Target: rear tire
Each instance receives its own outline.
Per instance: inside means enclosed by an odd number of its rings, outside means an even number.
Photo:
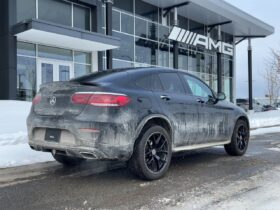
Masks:
[[[81,163],[85,161],[85,159],[81,158],[72,157],[58,154],[52,154],[55,160],[60,163],[64,165],[65,166],[71,167],[80,165]]]
[[[164,176],[168,169],[171,161],[172,153],[172,144],[170,135],[162,126],[153,125],[152,126],[144,130],[135,144],[133,154],[128,164],[130,171],[134,174],[140,178],[147,180],[154,180],[159,179]]]
[[[249,127],[247,123],[243,120],[238,120],[235,126],[233,134],[231,139],[231,143],[224,146],[225,149],[227,153],[228,154],[232,156],[241,156],[245,154],[247,150],[249,141],[250,134],[249,131]]]

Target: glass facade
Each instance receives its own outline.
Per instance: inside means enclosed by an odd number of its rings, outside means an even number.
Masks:
[[[41,45],[38,45],[31,43],[22,42],[18,41],[17,44],[17,99],[20,100],[31,101],[35,95],[37,91],[37,83],[44,83],[53,81],[55,68],[52,63],[58,63],[58,81],[66,81],[70,79],[70,67],[68,66],[73,66],[73,70],[74,72],[73,76],[76,77],[87,74],[91,72],[92,64],[92,60],[91,53],[76,51]],[[41,63],[40,67],[42,74],[40,82],[37,76],[39,70],[37,64],[39,59],[47,62]],[[64,63],[68,64],[70,65],[64,65]]]
[[[36,18],[47,21],[67,26],[74,27],[90,31],[91,29],[91,9],[88,7],[67,1],[61,0],[17,0],[17,22],[19,22],[34,18]]]
[[[114,4],[113,13],[113,36],[121,38],[121,47],[113,51],[113,68],[126,67],[146,67],[151,66],[173,68],[173,46],[172,42],[168,40],[168,37],[173,25],[173,15],[171,12],[166,18],[162,17],[162,10],[141,0],[116,0]],[[207,50],[201,47],[196,47],[184,44],[180,44],[178,62],[179,68],[195,75],[202,79],[215,91],[217,91],[217,55],[216,51]],[[226,94],[228,100],[232,100],[233,57],[224,55],[222,69],[223,75],[223,90]],[[179,15],[179,27],[200,34],[207,36],[207,27],[197,22]],[[222,32],[222,41],[233,44],[233,36]],[[217,40],[218,34],[217,30],[213,29],[210,34],[211,39]],[[105,21],[105,7],[103,7],[103,20]],[[103,27],[105,32],[105,23],[104,22]],[[106,58],[104,53],[104,63]]]

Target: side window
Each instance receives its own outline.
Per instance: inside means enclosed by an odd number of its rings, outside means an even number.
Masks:
[[[183,75],[183,77],[189,86],[191,90],[193,95],[201,97],[205,97],[206,99],[209,95],[212,96],[213,96],[213,94],[211,90],[203,83],[197,79],[194,78],[188,75]]]
[[[151,90],[151,78],[149,76],[145,76],[141,78],[136,80],[136,84],[135,82],[136,86],[137,86],[143,89],[147,90]]]
[[[161,82],[158,76],[154,74],[147,76],[145,76],[137,80],[136,83],[137,86],[147,90],[156,91],[162,91],[163,89],[161,83]]]
[[[160,72],[159,77],[163,86],[164,91],[169,93],[184,94],[186,94],[185,93],[182,82],[181,81],[177,73],[161,73]]]

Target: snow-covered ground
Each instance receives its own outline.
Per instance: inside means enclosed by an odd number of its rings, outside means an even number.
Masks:
[[[250,122],[250,124],[251,128],[255,128],[253,129],[259,128],[273,126],[280,126],[280,110],[274,110],[276,111],[260,112],[253,113],[248,115]]]
[[[0,164],[0,168],[10,167],[48,161],[53,161],[52,156],[48,153],[38,152],[31,150],[27,143],[28,141],[26,127],[26,119],[30,110],[31,104],[30,102],[14,101],[0,101]],[[280,111],[272,111],[270,112],[256,113],[249,115],[250,121],[252,128],[264,127],[278,125],[280,124]],[[280,125],[279,127],[267,128],[263,128],[251,131],[251,135],[259,135],[259,134],[280,132]]]
[[[14,101],[5,101],[1,100],[0,103],[0,164],[0,168],[3,168],[31,164],[39,162],[44,162],[53,160],[52,156],[48,153],[37,152],[30,149],[28,142],[26,123],[26,119],[28,115],[30,110],[31,104],[30,102]]]

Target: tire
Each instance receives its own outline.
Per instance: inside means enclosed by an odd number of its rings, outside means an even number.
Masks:
[[[170,135],[163,127],[155,125],[152,126],[143,130],[140,136],[135,143],[134,148],[133,155],[129,161],[128,166],[131,172],[137,176],[142,179],[149,180],[154,180],[159,179],[164,176],[168,169],[171,161],[172,153],[172,144]]]
[[[235,126],[233,134],[231,139],[231,143],[224,146],[225,149],[227,153],[228,154],[232,156],[241,156],[245,154],[247,150],[249,142],[250,133],[248,123],[243,120],[238,120]]]
[[[52,154],[55,160],[60,163],[64,165],[64,166],[71,167],[80,165],[81,163],[85,161],[85,159],[81,158],[71,157],[64,155],[56,154]]]

